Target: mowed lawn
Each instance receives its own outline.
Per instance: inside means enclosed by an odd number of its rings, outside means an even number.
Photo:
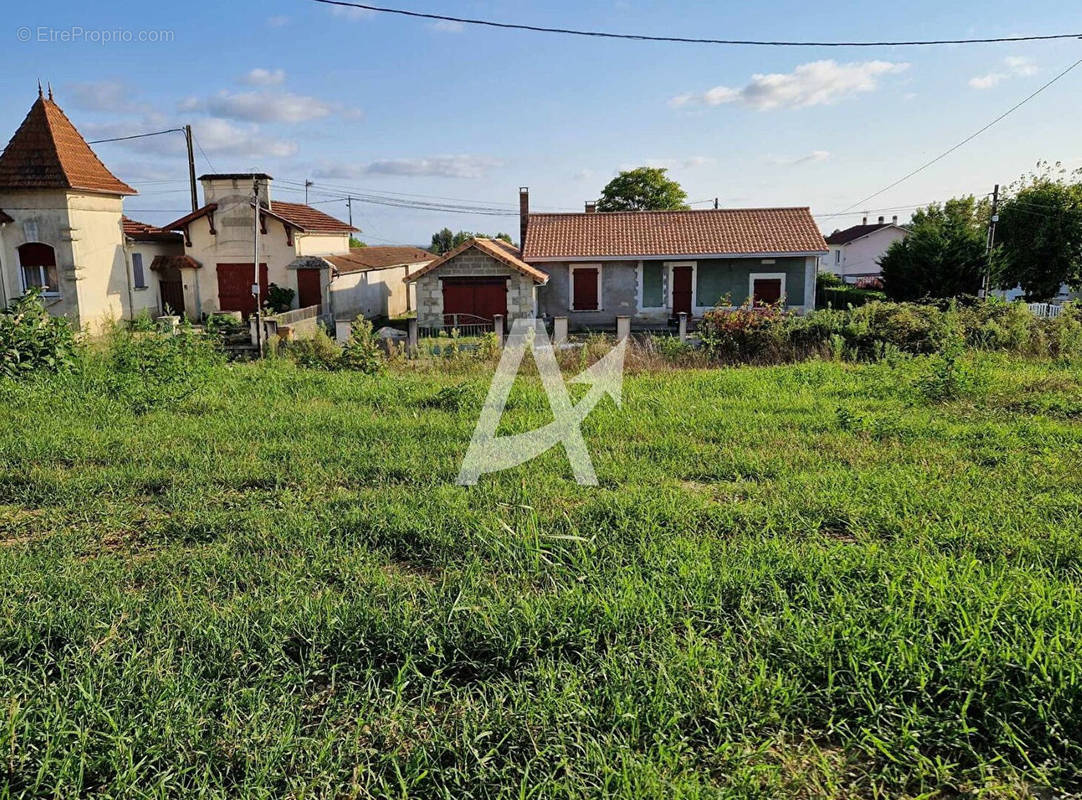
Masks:
[[[492,366],[396,367],[380,377],[311,371],[280,364],[218,367],[211,381],[177,406],[134,416],[122,402],[85,393],[74,379],[0,389],[0,797],[753,797],[1054,796],[1082,789],[1082,370],[984,356],[982,390],[965,401],[931,404],[912,388],[917,362],[858,366],[819,362],[793,366],[628,374],[621,409],[605,399],[583,426],[601,487],[576,486],[562,450],[468,488],[453,485],[492,372]],[[548,420],[547,403],[535,380],[517,382],[505,428],[524,431]]]

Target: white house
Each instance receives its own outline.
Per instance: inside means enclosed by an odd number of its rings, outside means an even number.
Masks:
[[[837,230],[825,238],[829,251],[820,261],[819,270],[836,274],[848,283],[856,283],[859,279],[878,277],[881,273],[879,261],[893,243],[904,238],[909,231],[897,224],[897,215],[887,224],[881,216],[876,224],[868,224],[867,217],[863,217],[862,223],[843,230]]]
[[[168,275],[159,270],[155,271],[150,268],[160,258],[182,258],[184,254],[183,240],[180,234],[131,219],[125,216],[122,220],[126,256],[132,279],[129,289],[131,311],[133,315],[146,314],[155,316],[159,313],[177,308],[178,298],[182,293],[179,283],[170,283]]]
[[[436,260],[437,256],[420,248],[409,246],[369,246],[351,249],[348,255],[329,256],[325,258],[333,267],[330,288],[330,304],[335,318],[339,320],[353,320],[359,313],[369,318],[401,316],[415,308],[415,286],[404,281],[406,276]]]
[[[271,195],[271,176],[261,173],[226,173],[200,176],[204,197],[203,207],[163,227],[183,233],[184,256],[158,258],[151,267],[181,284],[180,305],[173,310],[196,317],[221,311],[238,311],[246,315],[255,310],[255,299],[250,289],[255,281],[253,256],[255,213],[252,188],[258,185],[260,245],[260,292],[265,299],[271,283],[295,291],[294,307],[329,306],[330,265],[324,257],[349,254],[349,237],[355,228],[308,205],[274,200]]]
[[[47,97],[39,87],[38,98],[0,156],[0,299],[5,305],[31,288],[39,288],[50,313],[69,316],[76,325],[96,332],[108,321],[132,316],[136,287],[126,249],[122,218],[123,197],[137,192],[115,176],[101,162],[48,92]]]

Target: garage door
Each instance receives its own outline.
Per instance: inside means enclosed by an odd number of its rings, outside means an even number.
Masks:
[[[472,324],[492,321],[496,315],[507,315],[507,287],[505,278],[444,278],[443,283],[444,324]]]
[[[256,310],[256,301],[251,291],[254,275],[253,263],[218,263],[217,268],[218,292],[219,308],[223,311],[240,311],[246,317]],[[268,276],[266,264],[260,264],[260,286],[261,298],[265,302],[268,291]]]

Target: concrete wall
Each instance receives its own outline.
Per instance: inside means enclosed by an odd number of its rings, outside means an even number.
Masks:
[[[416,305],[419,324],[423,327],[438,327],[443,325],[443,299],[441,277],[507,276],[507,330],[513,320],[519,318],[530,318],[534,316],[537,296],[533,279],[474,248],[470,248],[435,270],[420,277],[416,282]]]
[[[418,264],[405,267],[394,267],[385,269],[343,273],[331,282],[331,304],[336,319],[353,319],[358,313],[370,318],[379,316],[400,317],[416,305],[411,301],[416,295],[415,284],[406,284],[403,279],[408,273],[419,269]]]
[[[159,281],[160,276],[158,272],[151,270],[151,265],[157,255],[184,255],[183,242],[145,241],[128,241],[126,257],[131,289],[130,316],[134,317],[144,312],[153,316],[160,312],[161,304]],[[142,258],[146,287],[141,289],[135,286],[133,259],[133,254],[139,254]]]
[[[694,264],[693,315],[700,316],[728,298],[728,306],[739,306],[750,300],[750,278],[752,274],[784,274],[787,305],[802,310],[805,306],[805,298],[813,294],[817,256],[769,259],[705,259],[694,261],[619,261],[575,262],[576,263],[601,263],[601,311],[570,311],[570,264],[566,262],[538,263],[533,265],[549,274],[549,283],[538,290],[539,313],[544,316],[568,316],[571,330],[615,327],[617,316],[630,316],[634,325],[644,326],[666,324],[672,316],[671,289],[671,265]],[[644,304],[643,271],[659,267],[661,275],[661,306]]]
[[[349,234],[303,234],[295,233],[296,251],[299,256],[317,256],[349,254]]]

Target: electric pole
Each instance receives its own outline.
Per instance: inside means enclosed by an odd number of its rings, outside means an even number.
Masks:
[[[991,280],[991,263],[995,240],[996,225],[998,221],[998,212],[999,186],[997,183],[992,194],[992,202],[986,241],[986,262],[981,297],[985,298],[989,295]]]
[[[347,196],[348,219],[350,227],[353,227],[352,218],[352,200],[351,196]]]
[[[719,198],[715,198],[714,201],[713,206],[715,210],[719,210]]]
[[[191,199],[191,203],[192,211],[195,212],[198,208],[198,198],[197,194],[195,166],[193,150],[193,138],[190,124],[186,124],[183,129],[186,141]]]
[[[253,179],[253,243],[254,265],[254,282],[252,286],[252,293],[255,299],[256,337],[256,346],[261,359],[263,355],[263,335],[261,315],[260,276],[260,217],[261,211],[259,191],[259,179],[256,175]]]
[[[306,179],[304,182],[305,196],[305,204],[307,205],[309,201],[308,188],[314,185],[312,181]]]

